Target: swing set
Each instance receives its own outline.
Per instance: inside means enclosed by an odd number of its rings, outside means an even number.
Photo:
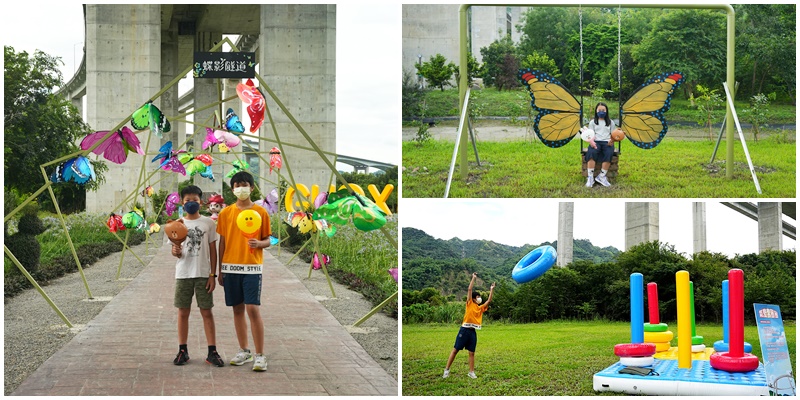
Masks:
[[[533,125],[537,135],[546,146],[555,148],[563,146],[573,139],[584,124],[583,109],[583,39],[582,6],[577,4],[547,5],[545,7],[579,7],[580,57],[580,80],[581,96],[579,101],[556,79],[546,72],[529,69],[520,71],[518,76],[531,95],[531,107],[538,112]],[[631,142],[638,147],[649,150],[654,147],[666,136],[667,126],[663,113],[669,110],[672,92],[685,80],[685,75],[677,70],[654,76],[634,91],[623,104],[620,88],[619,107],[619,126]],[[473,5],[465,4],[460,7],[460,28],[459,107],[462,111],[444,196],[448,197],[456,160],[459,161],[461,179],[466,180],[468,167],[466,143],[468,130],[465,121],[469,105],[469,91],[467,80],[467,59],[468,51],[467,12]],[[734,52],[735,14],[731,5],[715,4],[643,4],[635,7],[652,8],[702,9],[723,9],[727,15],[727,82],[723,84],[728,95],[726,120],[738,122],[727,87],[734,81]],[[733,178],[733,153],[734,147],[733,124],[727,124],[727,139],[726,178]],[[618,30],[618,55],[617,60],[618,84],[621,89],[621,6],[592,4],[592,7],[617,8]],[[619,168],[618,162],[621,152],[621,142],[617,141],[608,175],[614,177]],[[739,134],[756,188],[760,195],[761,190],[740,128]],[[582,137],[581,142],[582,174],[587,177],[587,166]],[[477,158],[477,148],[472,137],[473,145]],[[596,163],[595,170],[599,172],[600,163]],[[496,6],[507,6],[512,4],[499,4]]]

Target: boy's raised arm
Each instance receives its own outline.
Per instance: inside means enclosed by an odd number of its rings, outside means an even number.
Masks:
[[[492,283],[491,287],[490,285],[490,292],[489,296],[487,300],[484,304],[486,307],[492,301],[493,295],[493,291],[495,287],[495,283]]]
[[[475,271],[472,275],[472,277],[468,288],[467,299],[468,303],[472,298],[472,292],[475,280],[476,280],[477,274]]]

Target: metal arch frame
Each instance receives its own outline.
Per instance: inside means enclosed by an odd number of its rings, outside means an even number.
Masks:
[[[701,9],[722,10],[726,12],[727,18],[726,26],[727,35],[726,80],[729,87],[733,87],[735,79],[735,12],[732,6],[728,4],[626,4],[626,8],[662,8],[685,9]],[[468,46],[467,11],[474,6],[485,6],[489,7],[506,6],[578,7],[585,5],[577,4],[549,4],[541,5],[511,4],[461,4],[459,11],[459,75],[459,110],[464,107],[468,75],[467,67],[469,50]],[[726,162],[726,178],[733,178],[734,130],[733,124],[728,124],[726,132],[727,153]],[[459,139],[461,151],[459,155],[460,173],[462,180],[467,178],[467,133],[463,126],[463,117],[459,127],[461,133]],[[621,4],[587,4],[586,7],[595,7],[616,8]],[[726,120],[733,121],[732,111],[729,105],[726,105]]]

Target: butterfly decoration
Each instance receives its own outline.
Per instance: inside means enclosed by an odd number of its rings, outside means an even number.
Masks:
[[[158,160],[163,160],[159,166],[164,170],[171,171],[179,173],[185,176],[186,174],[186,169],[177,156],[185,151],[173,151],[172,146],[172,142],[169,141],[160,147],[158,155],[153,158],[151,162],[155,162]]]
[[[122,216],[114,213],[111,213],[109,217],[106,222],[107,227],[109,228],[109,232],[115,233],[115,232],[124,230],[126,229],[124,225],[122,220]]]
[[[171,126],[168,120],[158,108],[150,100],[133,113],[131,117],[131,125],[137,130],[150,129],[157,137],[161,138],[163,133],[171,131]]]
[[[330,264],[331,260],[330,256],[326,255],[327,254],[317,253],[315,251],[312,261],[312,267],[315,271],[321,268],[323,264],[327,266],[328,265]]]
[[[232,108],[228,108],[225,119],[225,127],[229,132],[244,133],[244,127],[239,118]]]
[[[297,211],[289,214],[287,217],[287,222],[292,226],[298,228],[299,232],[304,234],[311,232],[324,232],[329,237],[333,236],[336,232],[336,228],[332,225],[328,224],[324,219],[316,219],[313,217],[313,213],[302,211]]]
[[[323,219],[335,225],[345,225],[351,220],[356,228],[363,231],[369,231],[381,228],[386,222],[386,216],[382,210],[373,202],[366,198],[356,193],[351,193],[346,189],[342,189],[328,195],[327,203],[317,208],[313,215],[313,219]]]
[[[57,166],[55,172],[51,174],[50,179],[53,183],[70,182],[74,182],[80,185],[84,185],[90,181],[96,179],[96,175],[93,167],[90,161],[85,156],[77,156],[77,157],[67,160]]]
[[[547,73],[536,70],[527,69],[519,71],[518,76],[531,95],[531,107],[538,112],[534,122],[534,131],[546,146],[555,148],[563,146],[575,137],[581,127],[581,104],[559,81]],[[669,110],[672,93],[685,81],[684,73],[676,72],[659,74],[647,81],[630,95],[627,101],[622,104],[620,112],[620,127],[633,144],[644,149],[654,148],[663,139],[667,132],[667,123],[663,114]]]
[[[397,283],[398,279],[398,268],[392,268],[388,270],[388,272]]]
[[[239,97],[244,104],[248,104],[247,110],[251,121],[250,133],[256,132],[263,123],[265,111],[265,100],[261,93],[254,85],[252,80],[248,79],[244,84],[240,83],[237,85],[236,90]]]
[[[244,171],[250,168],[249,163],[245,162],[247,161],[234,160],[232,163],[233,168],[226,174],[226,178],[232,178],[236,173]]]
[[[270,159],[269,163],[270,167],[270,174],[274,168],[280,170],[282,166],[282,159],[280,150],[276,147],[274,147],[269,151]]]
[[[189,176],[194,176],[195,174],[199,174],[204,177],[214,181],[213,174],[211,170],[211,166],[213,162],[213,158],[208,153],[202,153],[194,156],[189,153],[182,153],[177,155],[177,159],[183,165],[186,172]]]
[[[270,236],[269,238],[270,242],[270,246],[274,246],[280,243],[280,240],[277,238],[273,236]]]
[[[238,136],[230,132],[219,130],[215,130],[210,128],[206,128],[207,132],[206,138],[202,144],[202,149],[205,150],[214,146],[214,145],[218,145],[218,149],[222,152],[228,152],[230,149],[239,145],[241,140]]]
[[[151,223],[149,227],[149,233],[156,233],[160,232],[161,227],[160,226],[158,223]]]
[[[134,210],[127,213],[122,216],[122,223],[125,228],[130,229],[135,229],[141,231],[143,231],[146,226],[146,222],[144,218],[141,210],[134,208]]]
[[[274,215],[278,210],[279,205],[278,203],[279,199],[278,190],[277,188],[273,188],[266,197],[262,200],[257,200],[253,202],[259,205],[266,209],[269,215]]]
[[[178,206],[181,202],[180,196],[178,192],[173,192],[168,195],[165,200],[165,215],[170,216],[176,211]]]
[[[154,188],[151,186],[147,186],[140,194],[141,196],[146,197],[152,197],[152,196],[155,192]]]
[[[121,164],[125,162],[129,151],[134,151],[141,155],[146,155],[141,147],[140,142],[135,133],[126,126],[118,130],[107,139],[98,145],[92,152],[103,157],[112,162],[117,164]],[[110,131],[98,131],[84,137],[80,144],[81,150],[87,150],[94,144],[108,135]]]

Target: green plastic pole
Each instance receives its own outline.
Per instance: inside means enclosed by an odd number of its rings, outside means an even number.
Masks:
[[[368,313],[363,317],[354,323],[352,326],[357,327],[368,319],[388,304],[392,300],[398,297],[398,293],[397,290],[394,294],[387,298],[374,308]]]

